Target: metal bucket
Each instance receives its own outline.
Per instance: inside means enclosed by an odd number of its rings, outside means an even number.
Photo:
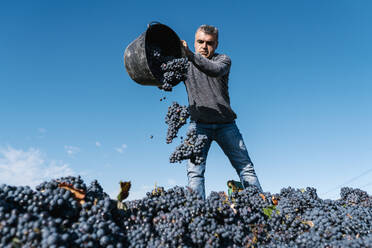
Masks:
[[[154,69],[149,61],[149,46],[152,45],[158,47],[162,50],[162,55],[167,56],[172,56],[177,58],[181,58],[183,54],[180,39],[176,33],[172,29],[165,25],[157,22],[151,22],[148,26],[147,30],[136,39],[128,45],[124,53],[124,61],[125,67],[130,77],[136,82],[142,85],[149,85],[158,86],[162,85],[160,78],[161,75],[158,75],[157,70]]]

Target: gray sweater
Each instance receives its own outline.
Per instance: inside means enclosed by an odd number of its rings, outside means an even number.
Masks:
[[[228,80],[231,64],[231,60],[227,55],[215,53],[211,59],[206,58],[199,54],[196,54],[189,56],[189,67],[185,84],[188,95],[189,107],[190,108],[191,120],[202,123],[228,123],[233,121],[237,117],[230,105],[230,100],[228,90]]]

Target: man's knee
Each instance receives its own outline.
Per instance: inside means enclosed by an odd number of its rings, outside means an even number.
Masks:
[[[204,178],[204,175],[205,169],[201,168],[204,166],[200,165],[194,165],[196,166],[191,166],[187,168],[187,176],[190,177],[199,178],[197,177],[201,178]]]
[[[241,169],[250,164],[253,166],[253,164],[249,156],[247,151],[234,151],[229,157],[230,161],[233,165],[233,166]]]

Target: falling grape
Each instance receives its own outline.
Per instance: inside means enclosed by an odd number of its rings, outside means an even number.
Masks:
[[[198,135],[196,131],[196,129],[192,129],[187,132],[186,136],[187,136],[183,143],[176,147],[175,151],[171,154],[170,159],[169,159],[171,163],[180,162],[182,162],[182,160],[191,159],[191,160],[194,164],[199,165],[205,161],[205,159],[202,155],[203,149],[206,144],[208,138],[204,135]]]
[[[165,118],[165,122],[168,126],[167,132],[166,143],[171,143],[174,138],[177,137],[177,134],[180,128],[187,123],[187,119],[189,118],[190,114],[187,106],[182,106],[177,103],[178,102],[173,102],[171,106],[168,107],[168,111]]]

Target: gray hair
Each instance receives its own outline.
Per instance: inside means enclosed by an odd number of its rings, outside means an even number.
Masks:
[[[210,25],[209,25],[204,24],[200,26],[197,30],[198,31],[202,31],[207,34],[211,35],[215,35],[217,42],[218,40],[218,28],[214,26]]]

